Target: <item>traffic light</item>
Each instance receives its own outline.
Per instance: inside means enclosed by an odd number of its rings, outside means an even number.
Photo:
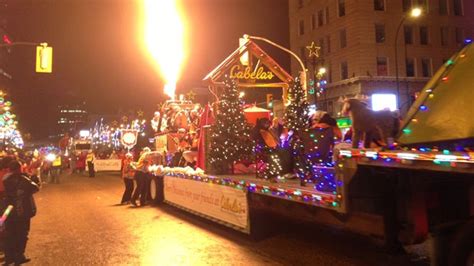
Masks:
[[[52,47],[47,47],[47,43],[42,43],[41,45],[36,47],[36,72],[39,73],[51,73],[52,71],[52,52],[53,54]]]
[[[267,94],[266,97],[267,108],[273,108],[273,94]]]

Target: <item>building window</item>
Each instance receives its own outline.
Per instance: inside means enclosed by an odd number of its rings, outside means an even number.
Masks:
[[[385,11],[385,0],[374,0],[374,10],[377,11]]]
[[[439,15],[448,15],[448,5],[447,1],[449,0],[439,0]]]
[[[321,55],[322,56],[324,55],[325,47],[324,40],[322,37],[318,42],[319,44]]]
[[[346,35],[346,30],[344,29],[342,30],[340,30],[340,48],[345,48],[347,46]]]
[[[412,58],[407,58],[406,61],[406,76],[409,77],[414,77],[415,75],[415,60]]]
[[[431,59],[425,58],[424,57],[421,61],[422,67],[422,76],[425,77],[431,77]]]
[[[453,0],[453,12],[455,16],[461,16],[463,15],[463,11],[462,0]]]
[[[380,24],[376,24],[375,27],[375,37],[376,43],[384,43],[385,41],[385,26]]]
[[[331,52],[331,48],[330,35],[327,35],[326,38],[326,43],[327,53],[330,53]]]
[[[429,12],[429,10],[428,1],[426,0],[417,0],[416,2],[416,6],[422,9],[425,14]]]
[[[313,31],[316,27],[316,14],[312,14],[311,19],[311,28]]]
[[[405,44],[413,44],[413,28],[414,27],[405,25],[404,28],[404,38]]]
[[[300,8],[300,9],[304,7],[304,0],[298,0],[298,8]]]
[[[462,28],[456,28],[455,31],[455,40],[457,44],[463,43],[464,36],[464,32]]]
[[[328,65],[328,73],[327,71],[328,75],[327,73],[328,78],[328,82],[331,83],[332,81],[332,66],[330,62]]]
[[[338,13],[339,17],[345,16],[345,0],[338,0]]]
[[[300,20],[299,23],[299,34],[300,36],[304,35],[304,20]]]
[[[411,10],[412,6],[412,0],[402,0],[403,2],[402,1],[402,6],[403,12],[409,12],[407,11]]]
[[[377,76],[388,76],[387,62],[387,58],[385,57],[377,57],[377,62],[376,60],[377,66]]]
[[[328,101],[328,103],[326,111],[332,116],[334,116],[334,105],[333,101]]]
[[[329,22],[329,7],[326,7],[325,10],[325,24],[328,24]]]
[[[445,26],[443,26],[440,28],[441,38],[441,45],[443,46],[447,46],[448,44],[448,34],[449,28]]]
[[[323,10],[319,10],[318,13],[318,27],[320,27],[324,25],[324,15]]]
[[[307,54],[306,53],[307,49],[304,45],[303,47],[300,47],[300,52],[301,58],[303,62],[306,62],[307,58]]]
[[[342,62],[340,66],[341,70],[341,80],[348,79],[348,65],[346,61]]]
[[[428,39],[428,27],[426,26],[420,26],[420,44],[423,45],[428,45],[429,40]]]

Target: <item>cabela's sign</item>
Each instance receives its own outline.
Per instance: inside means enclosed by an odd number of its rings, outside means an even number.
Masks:
[[[255,72],[249,67],[245,67],[244,69],[239,65],[235,65],[231,68],[230,73],[230,78],[240,79],[251,80],[269,80],[273,79],[274,75],[271,71],[265,71],[263,67],[261,67],[257,68]]]

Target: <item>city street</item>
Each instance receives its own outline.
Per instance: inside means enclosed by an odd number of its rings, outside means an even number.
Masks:
[[[98,174],[96,178],[89,178],[84,175],[62,175],[61,184],[47,184],[35,195],[39,213],[33,218],[28,246],[26,253],[32,260],[29,265],[423,265],[422,260],[405,257],[396,257],[385,254],[367,240],[336,231],[316,229],[318,227],[299,226],[289,223],[280,223],[275,232],[265,238],[256,240],[246,235],[208,221],[166,205],[137,208],[118,205],[122,191],[122,181],[117,174]]]

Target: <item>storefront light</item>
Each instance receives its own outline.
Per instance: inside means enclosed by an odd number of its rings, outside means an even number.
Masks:
[[[397,98],[395,94],[372,94],[371,98],[372,104],[372,109],[375,111],[386,110],[395,111],[397,108]]]

